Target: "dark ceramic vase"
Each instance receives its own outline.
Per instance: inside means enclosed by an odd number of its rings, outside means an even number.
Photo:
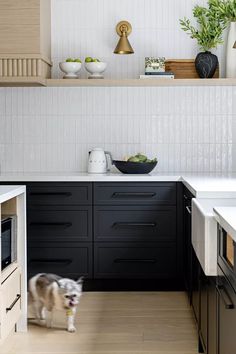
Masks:
[[[218,64],[218,60],[217,56],[211,53],[206,51],[207,52],[202,52],[198,54],[195,60],[195,67],[198,74],[200,78],[204,78],[204,79],[213,77],[216,71]]]

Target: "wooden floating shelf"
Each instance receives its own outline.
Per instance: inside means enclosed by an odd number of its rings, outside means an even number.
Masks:
[[[52,87],[152,87],[175,86],[236,86],[236,79],[156,79],[129,79],[119,80],[97,79],[47,79],[47,86]]]
[[[41,77],[0,77],[0,87],[29,87],[42,86],[46,86],[46,79]]]
[[[236,86],[236,79],[155,79],[125,79],[121,80],[101,79],[46,79],[39,77],[21,78],[17,77],[17,78],[12,77],[10,78],[0,78],[0,86],[5,87],[28,87],[35,86],[58,87],[164,87],[187,86]]]

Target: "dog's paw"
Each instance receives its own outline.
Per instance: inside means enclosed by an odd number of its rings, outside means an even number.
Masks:
[[[67,331],[71,333],[74,333],[76,330],[76,328],[72,325],[68,327]]]

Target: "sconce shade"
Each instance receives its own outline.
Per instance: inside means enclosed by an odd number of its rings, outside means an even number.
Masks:
[[[233,47],[235,50],[236,48],[236,40]]]
[[[127,37],[131,33],[132,29],[132,28],[129,22],[125,21],[120,21],[122,22],[119,22],[116,28],[117,33],[120,37],[120,38],[116,47],[114,51],[115,54],[133,54],[134,52],[134,51]]]

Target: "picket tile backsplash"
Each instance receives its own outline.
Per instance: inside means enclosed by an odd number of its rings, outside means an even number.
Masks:
[[[53,172],[57,171],[66,172],[86,171],[88,151],[92,148],[98,146],[111,151],[115,159],[141,151],[153,157],[157,156],[159,161],[157,171],[164,172],[192,171],[207,172],[229,172],[235,170],[236,118],[236,90],[232,87],[162,87],[158,88],[14,88],[0,89],[0,142],[1,168],[3,172],[37,172],[44,171]]]
[[[236,171],[236,87],[171,87],[149,88],[102,87],[64,88],[0,88],[0,163],[2,172],[67,172],[86,171],[88,151],[97,146],[111,151],[116,159],[141,151],[159,159],[157,171],[162,172],[189,171],[210,172],[219,172]],[[194,58],[198,50],[195,42],[180,29],[179,18],[186,16],[190,17],[196,0],[118,0],[52,0],[52,47],[53,77],[63,77],[58,68],[58,63],[68,57],[77,57],[96,56],[108,62],[108,68],[105,75],[108,78],[137,78],[144,70],[144,56],[164,56],[168,58]],[[113,51],[119,39],[114,30],[116,25],[122,19],[130,20],[133,30],[130,41],[135,50],[135,54],[130,56],[113,55]],[[224,45],[216,51],[220,61],[221,74],[224,74]],[[84,69],[80,72],[82,78],[88,77]],[[199,0],[203,5],[207,0]]]

